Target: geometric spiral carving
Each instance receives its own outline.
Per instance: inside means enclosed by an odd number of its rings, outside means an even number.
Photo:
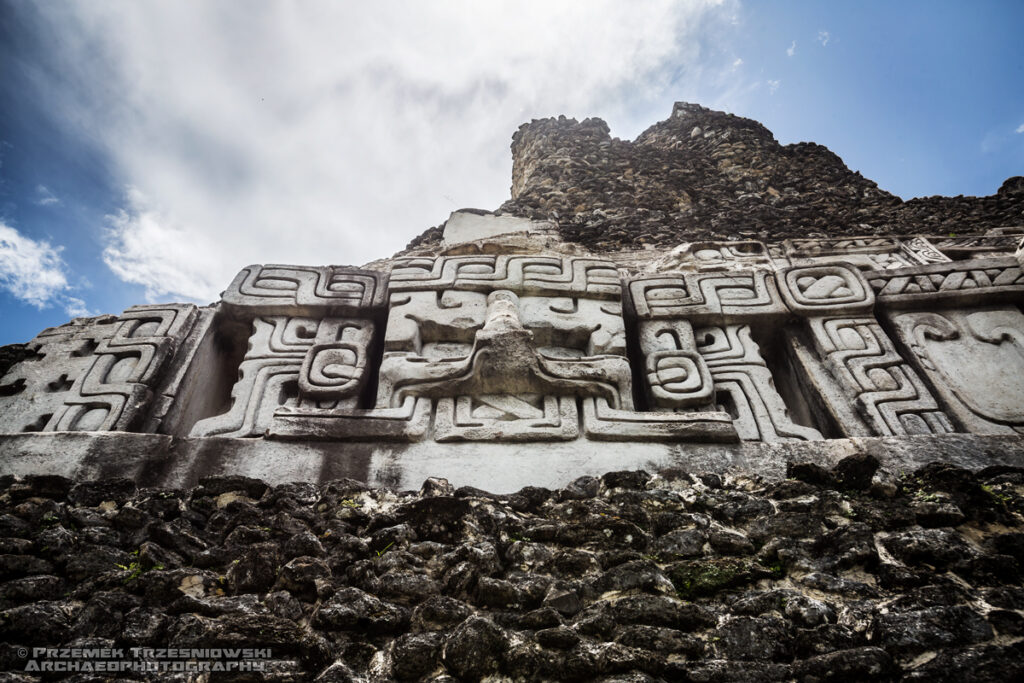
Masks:
[[[369,310],[382,308],[386,300],[386,275],[379,272],[340,266],[319,266],[252,265],[242,269],[221,297],[224,311],[232,315],[252,316],[261,315],[278,315],[320,317],[366,314]]]
[[[835,319],[816,318],[809,322],[815,342],[831,373],[850,396],[873,431],[879,436],[913,434],[938,434],[956,431],[952,424],[915,371],[906,364],[885,333],[873,318]]]
[[[94,351],[95,356],[89,369],[75,381],[62,409],[57,411],[45,427],[44,431],[127,431],[140,420],[149,407],[153,388],[184,335],[189,331],[197,316],[196,305],[170,305],[131,307],[119,317],[112,336],[100,342]]]

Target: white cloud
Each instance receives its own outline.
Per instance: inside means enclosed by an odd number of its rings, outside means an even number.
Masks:
[[[56,109],[107,150],[115,177],[129,188],[123,210],[110,218],[104,260],[120,278],[146,286],[149,297],[214,299],[240,267],[253,262],[362,263],[389,255],[458,207],[495,208],[508,197],[511,134],[523,122],[542,115],[603,116],[617,135],[633,136],[652,121],[668,116],[671,100],[684,99],[722,107],[742,89],[726,39],[739,6],[735,0],[557,3],[477,2],[405,3],[266,2],[244,6],[184,0],[172,3],[100,2],[40,4],[48,29],[61,40],[48,47],[68,79],[50,90]]]
[[[0,287],[16,298],[41,310],[56,305],[61,306],[69,316],[75,317],[95,315],[82,299],[69,295],[75,288],[67,284],[66,265],[60,255],[62,247],[55,247],[45,240],[35,240],[25,235],[0,220]]]
[[[740,67],[743,63],[743,62],[742,58],[738,58],[733,62],[732,67],[734,70]]]
[[[57,301],[68,287],[64,263],[60,256],[61,247],[52,247],[46,240],[38,241],[26,236],[7,224],[0,222],[0,287],[18,299],[42,309]]]
[[[793,57],[795,54],[797,42],[793,40],[790,47],[786,49],[786,53],[788,57]]]
[[[818,42],[820,42],[823,47],[828,45],[830,38],[830,33],[827,31],[819,31],[817,38]]]
[[[48,188],[44,185],[40,184],[36,186],[36,197],[32,202],[41,206],[49,206],[61,204],[61,200]]]
[[[1022,124],[1016,128],[1015,133],[1019,134],[1024,133],[1024,124]]]
[[[769,87],[769,94],[774,95],[779,88],[781,84],[781,80],[767,80],[766,82]]]
[[[127,208],[108,218],[107,246],[103,254],[104,261],[120,279],[145,286],[149,302],[174,294],[197,300],[210,298],[209,293],[226,284],[216,279],[219,272],[217,246],[210,241],[204,233],[176,222],[174,218],[153,207],[152,201],[136,189],[130,188],[126,198]],[[274,251],[269,251],[263,257],[269,261],[276,260]],[[284,233],[280,238],[283,242],[289,238]]]
[[[82,299],[70,296],[64,297],[64,308],[66,313],[71,317],[84,317],[96,315],[96,312],[90,310]]]

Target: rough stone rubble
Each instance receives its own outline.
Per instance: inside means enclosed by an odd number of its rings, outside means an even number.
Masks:
[[[512,142],[513,165],[512,198],[499,208],[506,214],[556,222],[562,238],[599,252],[644,247],[670,248],[681,242],[696,240],[775,240],[787,238],[915,234],[958,235],[1024,224],[1024,176],[1008,178],[993,196],[981,197],[932,197],[903,200],[878,187],[876,183],[847,168],[842,159],[822,145],[805,142],[782,146],[761,123],[688,103],[677,103],[670,117],[648,128],[634,142],[611,137],[608,125],[598,117],[579,121],[564,117],[535,120],[520,127]],[[433,228],[411,242],[408,248],[421,248],[440,241],[441,228]]]
[[[504,497],[428,479],[419,492],[372,489],[352,480],[271,487],[243,477],[209,478],[192,490],[138,489],[128,479],[77,483],[58,477],[3,478],[0,508],[3,579],[0,591],[0,667],[4,681],[41,680],[25,673],[18,647],[270,647],[274,658],[265,673],[224,675],[210,680],[460,681],[1011,681],[1024,676],[1024,596],[1020,568],[1024,558],[1024,469],[997,468],[977,474],[937,463],[897,478],[876,471],[877,460],[853,456],[829,471],[812,464],[792,466],[789,479],[777,482],[670,472],[624,471],[580,479],[559,490],[528,488]],[[149,680],[201,680],[161,673]]]

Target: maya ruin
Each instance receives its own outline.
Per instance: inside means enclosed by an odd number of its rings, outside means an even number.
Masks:
[[[900,200],[848,168],[826,148],[809,143],[783,146],[755,121],[683,103],[633,142],[612,139],[602,120],[545,119],[526,124],[513,136],[512,199],[493,210],[466,209],[415,238],[403,253],[365,265],[260,264],[244,267],[212,306],[168,302],[70,322],[3,350],[0,408],[4,558],[0,627],[7,642],[214,643],[271,647],[283,662],[271,680],[969,680],[1006,680],[1024,673],[1024,311],[1024,177],[1010,178],[994,196]]]

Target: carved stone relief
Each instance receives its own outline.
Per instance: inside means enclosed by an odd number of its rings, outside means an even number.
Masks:
[[[618,272],[613,263],[600,259],[527,255],[499,255],[495,256],[463,256],[428,258],[404,258],[396,260],[390,276],[389,287],[391,292],[415,290],[455,290],[486,292],[504,289],[523,295],[585,296],[592,298],[620,300],[621,288]]]
[[[741,439],[771,442],[793,440],[816,440],[824,438],[818,430],[793,423],[784,402],[777,390],[771,373],[760,353],[758,345],[752,340],[749,325],[730,325],[722,327],[708,327],[695,330],[698,350],[710,371],[720,402],[724,394],[728,396],[735,412],[734,420]]]
[[[869,273],[868,280],[880,302],[888,307],[911,307],[943,305],[968,305],[998,301],[1011,301],[1024,299],[1024,275],[1021,264],[1012,258],[995,258],[934,264],[881,272]]]
[[[1024,232],[1019,228],[1014,229],[993,230],[984,235],[946,236],[931,236],[927,238],[936,248],[947,255],[956,255],[958,260],[966,260],[966,258],[989,258],[1013,255]]]
[[[804,266],[841,260],[865,270],[886,270],[924,264],[950,262],[950,258],[941,251],[938,246],[927,238],[918,236],[910,238],[876,237],[829,239],[785,240],[786,253],[792,265]],[[947,240],[942,244],[950,244]]]
[[[757,241],[740,241],[736,242],[706,242],[684,243],[673,249],[655,265],[654,271],[660,272],[676,270],[721,271],[744,270],[757,268],[770,269],[772,265],[772,259],[765,244]]]
[[[792,257],[827,256],[844,257],[858,253],[876,253],[899,250],[899,240],[894,237],[873,237],[859,237],[831,239],[825,238],[799,239],[788,239],[783,241],[787,253]]]
[[[263,316],[253,320],[253,330],[245,356],[239,368],[239,378],[231,393],[231,406],[228,412],[202,420],[193,427],[192,436],[227,436],[238,437],[259,436],[265,433],[273,417],[273,413],[279,406],[297,403],[299,376],[307,355],[316,341],[321,321],[311,318],[279,316]]]
[[[351,315],[382,307],[386,299],[386,279],[381,273],[340,266],[325,266],[317,267],[274,265],[253,265],[245,268],[237,275],[222,296],[222,306],[227,313],[244,315],[337,316]]]
[[[685,318],[694,323],[725,323],[743,319],[749,316],[784,316],[787,311],[779,296],[773,273],[761,271],[751,271],[738,274],[700,273],[667,274],[663,276],[646,276],[630,281],[629,289],[635,313],[639,319]]]
[[[61,326],[44,330],[26,345],[31,354],[28,358],[13,366],[0,381],[0,412],[7,432],[44,431],[54,415],[63,409],[65,399],[71,396],[72,387],[93,363],[95,350],[102,341],[113,334],[116,316],[104,316],[99,318],[79,319]]]
[[[193,305],[169,304],[131,307],[117,318],[110,316],[86,320],[44,331],[27,346],[34,351],[33,357],[19,364],[4,377],[0,390],[0,403],[7,423],[23,431],[125,431],[138,427],[159,401],[154,393],[177,348],[196,320],[197,308]]]
[[[520,297],[507,289],[496,290],[487,295],[474,292],[457,292],[447,298],[434,292],[419,292],[416,298],[396,294],[390,320],[394,320],[399,333],[386,335],[386,352],[381,365],[377,401],[379,407],[396,406],[409,395],[433,398],[500,394],[535,394],[555,396],[603,396],[616,406],[632,409],[631,369],[625,355],[625,334],[619,303],[564,298]],[[465,307],[465,314],[452,313]]]
[[[434,440],[446,441],[496,440],[570,440],[581,436],[579,401],[592,408],[583,429],[597,438],[630,438],[650,431],[652,438],[709,438],[713,440],[736,438],[726,415],[713,412],[684,417],[634,413],[631,370],[621,303],[621,284],[614,264],[591,258],[500,255],[399,259],[389,279],[390,309],[382,340],[374,409],[361,405],[373,355],[374,325],[366,308],[358,308],[354,294],[345,305],[357,317],[275,316],[261,313],[279,304],[271,295],[278,287],[295,300],[294,307],[323,315],[340,304],[324,299],[322,283],[336,281],[338,269],[305,269],[294,272],[285,267],[249,267],[234,281],[230,315],[252,321],[253,331],[226,412],[197,422],[192,435],[257,436],[268,434],[280,438],[425,439],[432,426]],[[679,362],[687,353],[653,360],[653,372],[666,378],[664,391],[672,392]],[[373,306],[368,285],[359,290],[358,306]],[[691,362],[701,362],[698,353],[689,351]]]
[[[584,431],[588,437],[595,440],[622,441],[638,440],[731,442],[737,440],[737,434],[729,414],[719,411],[685,412],[664,413],[660,412],[640,412],[614,409],[604,398],[586,398],[582,400]]]
[[[779,274],[782,285],[782,294],[791,311],[805,315],[824,315],[840,313],[854,313],[870,311],[874,303],[874,294],[856,268],[846,264],[833,264],[817,266],[793,267],[785,269]]]
[[[953,261],[943,253],[924,237],[916,237],[907,241],[903,241],[900,246],[902,251],[910,258],[912,262],[921,264],[940,263],[947,263]]]
[[[969,432],[987,434],[1024,433],[1024,317],[1019,310],[1007,307],[993,307],[965,311],[952,309],[929,312],[901,312],[891,316],[901,341],[913,352],[918,364],[952,412]]]
[[[873,318],[832,318],[822,317],[809,320],[815,346],[830,373],[838,382],[876,435],[938,434],[956,431],[953,426],[917,374],[898,353],[886,334]]]
[[[782,293],[791,310],[808,318],[808,324],[819,358],[875,434],[882,435],[941,433],[954,431],[953,427],[915,371],[906,364],[875,319],[864,315],[872,310],[874,295],[863,275],[849,264],[833,264],[826,266],[792,267],[781,272]],[[840,396],[828,400],[843,400]]]
[[[959,237],[886,237],[685,244],[645,268],[656,271],[671,261],[681,270],[636,276],[623,284],[617,264],[600,258],[546,254],[483,254],[396,258],[391,273],[337,266],[249,265],[238,274],[215,309],[176,304],[136,307],[121,315],[85,320],[45,331],[28,345],[31,354],[0,378],[0,410],[6,431],[83,431],[128,430],[199,436],[299,439],[465,442],[606,440],[701,441],[822,439],[819,429],[851,435],[941,434],[958,428],[977,433],[1023,433],[1024,349],[1024,273],[1014,256],[951,261],[946,253],[1003,253],[1018,234]],[[875,317],[877,308],[897,335],[896,344]],[[794,321],[802,321],[803,333],[790,334]],[[201,402],[193,397],[212,386]]]
[[[579,420],[575,397],[569,396],[558,397],[535,394],[509,395],[495,395],[462,396],[438,399],[435,420],[435,439],[440,442],[493,440],[514,441],[541,441],[572,440],[580,437]]]
[[[734,410],[734,423],[741,439],[770,441],[823,438],[817,430],[792,423],[784,402],[775,387],[772,375],[750,335],[750,326],[741,322],[749,320],[773,321],[785,310],[772,273],[752,273],[740,275],[688,275],[641,278],[629,283],[633,306],[639,318],[640,347],[645,357],[645,387],[651,404],[661,409],[718,408],[726,398]],[[715,323],[715,327],[702,327],[694,331],[692,324]]]

